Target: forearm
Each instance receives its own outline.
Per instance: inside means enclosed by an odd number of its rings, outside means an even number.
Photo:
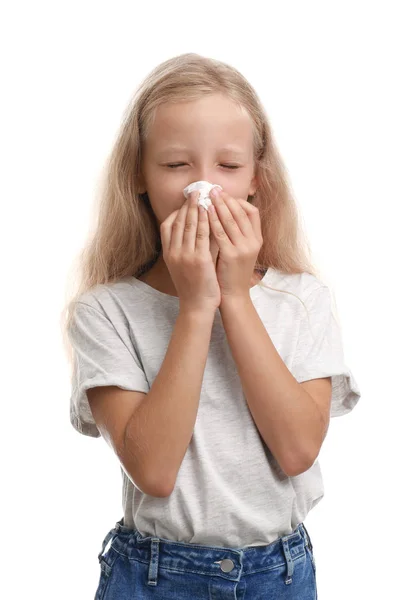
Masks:
[[[201,388],[211,335],[214,313],[208,312],[201,313],[180,312],[176,320],[168,348],[161,367],[144,401],[139,405],[128,423],[125,434],[125,441],[128,453],[132,453],[140,466],[140,472],[149,489],[155,490],[156,495],[169,495],[174,486],[178,472],[193,434],[199,403]]]
[[[266,330],[250,298],[228,298],[219,306],[227,337],[239,374],[246,399],[253,418],[262,436],[271,452],[286,474],[298,474],[311,466],[313,457],[317,454],[316,450],[320,445],[324,429],[324,423],[321,412],[311,397],[296,380],[283,361]]]

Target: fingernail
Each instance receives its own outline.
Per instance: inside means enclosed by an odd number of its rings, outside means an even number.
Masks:
[[[214,187],[214,188],[211,189],[210,194],[211,195],[215,198],[217,198],[219,196],[219,192],[220,192],[219,188]]]

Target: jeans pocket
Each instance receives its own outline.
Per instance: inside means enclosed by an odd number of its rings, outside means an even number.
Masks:
[[[100,569],[100,575],[98,584],[96,592],[94,598],[94,600],[102,600],[104,594],[106,589],[109,578],[110,571],[108,574],[103,564],[103,562],[101,562]]]
[[[309,556],[311,560],[312,567],[315,575],[316,573],[316,566],[315,562],[314,553],[310,545],[307,545],[306,548],[308,552]]]
[[[110,548],[105,555],[100,557],[100,576],[97,589],[95,595],[94,600],[103,600],[112,574],[113,567],[120,555],[111,548]]]

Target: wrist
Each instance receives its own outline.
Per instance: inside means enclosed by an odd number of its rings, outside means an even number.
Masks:
[[[249,293],[250,292],[238,295],[228,295],[222,294],[221,299],[220,310],[225,310],[226,308],[230,308],[239,310],[252,305],[253,304]]]
[[[200,307],[188,306],[180,303],[179,310],[179,314],[191,320],[194,320],[198,322],[202,322],[204,321],[209,322],[214,320],[217,307],[211,306]]]

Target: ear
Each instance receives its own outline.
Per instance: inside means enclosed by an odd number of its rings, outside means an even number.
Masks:
[[[147,190],[146,182],[145,181],[143,176],[142,175],[139,179],[138,177],[138,194],[144,194]]]
[[[248,193],[249,196],[253,196],[256,192],[258,188],[259,182],[258,176],[256,173],[252,179],[250,183],[250,185]]]

